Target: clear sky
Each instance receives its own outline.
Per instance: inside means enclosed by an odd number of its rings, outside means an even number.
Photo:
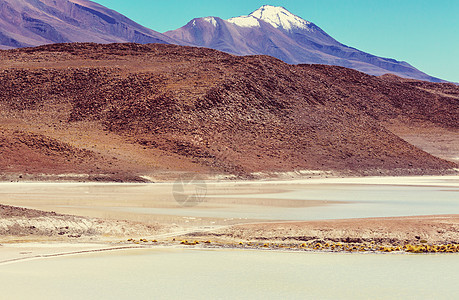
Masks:
[[[179,28],[195,17],[216,16],[226,19],[231,17],[248,14],[265,4],[283,6],[291,12],[316,24],[337,40],[347,45],[375,55],[406,61],[422,71],[442,79],[459,82],[459,0],[268,0],[155,0],[96,0],[96,2],[122,13],[140,24],[157,31],[162,32]]]

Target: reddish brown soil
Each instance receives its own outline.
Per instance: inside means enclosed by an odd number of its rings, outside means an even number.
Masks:
[[[43,217],[47,217],[64,216],[62,215],[57,214],[54,212],[47,212],[36,210],[10,206],[0,204],[0,217],[2,218],[21,217],[32,218]]]
[[[410,143],[435,156],[454,162],[459,163],[459,130],[452,128],[443,128],[430,124],[414,125],[408,126],[395,122],[397,123],[387,124],[386,127],[399,136]]]
[[[385,127],[390,123],[403,127],[427,125],[455,132],[459,126],[459,86],[445,83],[437,84],[403,79],[393,76],[373,77],[347,68],[318,65],[289,65],[268,56],[237,57],[209,49],[162,45],[113,44],[109,45],[85,44],[60,44],[27,49],[0,51],[0,84],[0,174],[37,174],[90,173],[96,178],[132,180],[142,174],[156,178],[179,171],[215,172],[250,177],[252,172],[280,172],[309,169],[331,171],[339,174],[356,175],[442,174],[458,166],[454,163],[432,156],[400,138],[394,128]]]

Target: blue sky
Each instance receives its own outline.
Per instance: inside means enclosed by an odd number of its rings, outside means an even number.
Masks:
[[[282,1],[270,0],[259,1],[255,0],[196,0],[192,1],[180,0],[157,1],[153,0],[96,0],[96,2],[122,13],[137,22],[156,31],[162,32],[179,28],[195,17],[216,16],[226,19],[231,17],[248,14],[264,4],[283,6],[293,13],[316,24],[337,40],[345,44],[376,55],[406,61],[430,75],[459,83],[459,0],[286,0]]]

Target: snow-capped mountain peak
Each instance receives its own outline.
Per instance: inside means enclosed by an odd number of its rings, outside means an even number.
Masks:
[[[249,14],[225,20],[215,17],[199,18],[193,20],[183,27],[164,33],[171,39],[182,41],[183,45],[190,45],[215,49],[236,55],[270,55],[291,64],[316,64],[337,65],[358,70],[376,76],[388,73],[396,74],[403,77],[434,81],[439,80],[423,73],[406,63],[375,56],[345,45],[336,40],[316,25],[293,14],[283,7],[265,5]]]
[[[280,28],[289,31],[296,28],[301,29],[310,30],[309,26],[311,23],[291,13],[283,7],[277,7],[269,5],[264,5],[249,15],[253,17],[268,23],[276,28]]]
[[[208,22],[214,26],[216,27],[217,25],[217,20],[213,17],[206,17],[202,19],[207,22]]]
[[[258,27],[260,26],[259,19],[256,18],[250,15],[249,16],[245,16],[235,17],[227,20],[227,21],[236,25],[240,27]]]

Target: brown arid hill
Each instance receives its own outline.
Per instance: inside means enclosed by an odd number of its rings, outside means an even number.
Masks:
[[[375,77],[342,67],[319,65],[290,65],[269,56],[237,57],[214,50],[170,45],[108,44],[59,44],[30,48],[0,51],[0,171],[4,179],[38,179],[38,175],[50,179],[75,177],[81,180],[118,180],[123,181],[172,178],[181,172],[234,175],[244,178],[295,171],[316,170],[330,172],[336,175],[377,175],[442,174],[455,171],[456,163],[432,155],[401,138],[400,132],[416,134],[417,129],[428,128],[457,136],[459,109],[459,86],[447,83],[431,83],[404,79],[394,76]]]

